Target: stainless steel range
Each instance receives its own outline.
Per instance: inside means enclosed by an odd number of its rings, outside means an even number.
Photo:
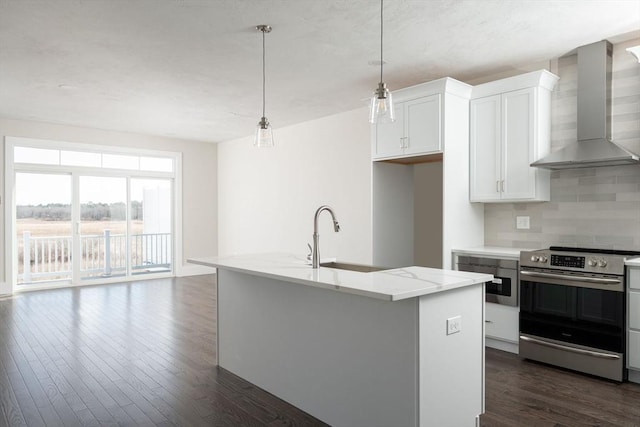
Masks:
[[[639,256],[640,252],[559,247],[552,247],[546,250],[522,251],[520,257],[520,355],[526,358],[619,381],[626,381],[625,356],[626,340],[625,329],[626,309],[625,274],[624,259],[629,256]]]

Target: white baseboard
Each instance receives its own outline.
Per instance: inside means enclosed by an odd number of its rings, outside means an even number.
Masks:
[[[12,290],[10,286],[5,282],[0,282],[0,297],[4,296],[8,296],[12,295]]]
[[[519,343],[513,343],[486,337],[485,340],[485,346],[488,347],[508,352],[516,354],[519,354]]]
[[[217,270],[216,268],[193,264],[185,264],[176,272],[176,276],[179,277],[191,276],[211,274],[215,274]]]

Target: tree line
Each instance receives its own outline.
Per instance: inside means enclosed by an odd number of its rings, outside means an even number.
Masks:
[[[67,204],[51,203],[45,205],[41,204],[37,205],[20,205],[16,207],[16,215],[17,219],[34,219],[50,221],[71,221],[71,205]],[[118,220],[126,221],[126,205],[124,202],[110,203],[98,203],[89,202],[80,205],[81,215],[81,219],[89,221]],[[131,201],[131,220],[143,220],[143,209],[141,201]]]

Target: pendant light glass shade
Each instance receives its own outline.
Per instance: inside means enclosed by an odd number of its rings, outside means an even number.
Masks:
[[[390,123],[395,121],[395,111],[393,107],[392,95],[384,83],[380,83],[377,89],[374,93],[371,99],[370,112],[370,117],[369,119],[370,123]]]
[[[273,134],[272,129],[266,117],[262,117],[260,121],[257,126],[256,131],[254,142],[254,146],[261,148],[269,148],[274,146]]]
[[[267,148],[274,147],[273,130],[268,120],[265,116],[265,88],[266,84],[265,61],[265,34],[271,32],[272,27],[268,25],[259,25],[255,28],[262,33],[262,74],[263,78],[262,93],[262,116],[257,125],[254,142],[254,146],[261,148]]]
[[[370,106],[369,122],[373,124],[378,123],[389,123],[395,121],[395,113],[392,100],[392,95],[383,81],[383,67],[384,63],[383,56],[383,0],[381,0],[380,21],[380,81],[376,90],[375,90],[371,99]]]

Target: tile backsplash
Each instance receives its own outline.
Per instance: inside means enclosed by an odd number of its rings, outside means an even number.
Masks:
[[[485,204],[485,244],[493,246],[543,248],[554,245],[640,250],[640,165],[630,165],[553,171],[551,175],[551,202]],[[640,65],[621,46],[614,46],[613,67],[612,134],[614,140],[629,148],[640,142]],[[552,97],[552,151],[576,139],[576,56],[559,58],[557,73],[560,79]],[[530,216],[530,230],[516,229],[516,216]]]
[[[640,250],[640,166],[607,167],[554,171],[551,178],[551,201],[539,203],[519,203],[485,204],[485,244],[493,246],[540,248],[557,245]],[[516,216],[530,216],[530,230],[516,230]]]

